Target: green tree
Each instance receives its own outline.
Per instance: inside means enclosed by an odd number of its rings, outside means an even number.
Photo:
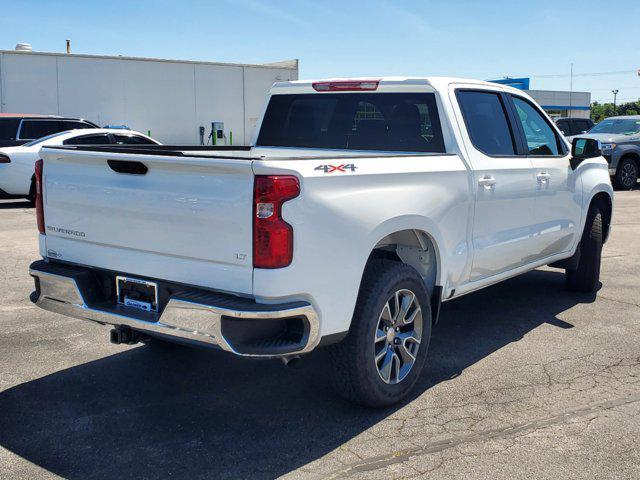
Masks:
[[[624,116],[625,115],[637,115],[640,110],[640,100],[635,102],[630,102],[617,105],[614,113],[613,103],[607,103],[601,104],[597,102],[593,102],[591,106],[591,119],[597,123],[606,118],[616,115]]]

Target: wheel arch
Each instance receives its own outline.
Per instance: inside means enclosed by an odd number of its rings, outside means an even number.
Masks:
[[[414,228],[402,228],[409,226],[396,224],[394,228],[380,230],[371,245],[363,273],[363,279],[370,261],[377,259],[386,259],[403,263],[414,268],[423,279],[427,292],[431,299],[431,310],[433,323],[437,323],[442,299],[442,282],[444,277],[441,244],[438,240],[439,235],[432,230],[421,226],[413,225]]]
[[[612,196],[607,192],[603,191],[599,191],[592,196],[589,205],[589,210],[597,204],[601,206],[603,219],[603,243],[607,241],[609,235],[613,210],[613,203]]]
[[[640,169],[640,153],[638,150],[634,149],[630,149],[628,150],[624,150],[622,154],[621,153],[618,163],[618,167],[624,159],[631,158],[636,164],[639,169]]]

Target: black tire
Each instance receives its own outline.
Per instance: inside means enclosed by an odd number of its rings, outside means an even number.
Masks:
[[[36,195],[36,190],[35,179],[32,179],[28,196],[26,198],[29,202],[32,207],[36,206],[35,205]]]
[[[601,254],[603,243],[603,233],[602,208],[597,203],[590,208],[581,241],[579,246],[580,250],[580,257],[578,265],[575,270],[566,269],[566,282],[568,290],[586,293],[591,293],[595,292],[598,286],[599,282],[601,259]]]
[[[617,167],[616,172],[613,178],[613,182],[615,187],[620,190],[630,190],[635,187],[639,176],[638,163],[633,159],[628,157],[622,159]]]
[[[365,271],[349,333],[343,341],[328,348],[331,358],[332,380],[337,393],[350,401],[369,407],[384,407],[398,402],[407,396],[417,380],[425,363],[431,334],[432,322],[429,297],[422,279],[415,269],[402,263],[388,260],[372,260]],[[406,365],[400,366],[400,353],[397,357],[396,370],[392,361],[389,373],[393,368],[398,383],[391,384],[384,381],[375,358],[377,350],[380,354],[387,349],[393,350],[393,344],[388,344],[389,340],[374,341],[383,310],[396,292],[407,292],[415,294],[410,305],[411,313],[416,311],[419,305],[421,314],[420,343],[412,347],[415,359],[402,379],[399,374]],[[394,336],[403,334],[391,332],[391,340],[406,345],[404,341]],[[413,326],[419,325],[417,315]]]

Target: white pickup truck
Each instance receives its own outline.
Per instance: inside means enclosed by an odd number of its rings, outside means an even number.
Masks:
[[[566,269],[568,289],[592,293],[598,285],[601,251],[611,223],[613,193],[607,168],[596,140],[576,138],[571,146],[547,115],[524,92],[492,83],[450,78],[386,78],[277,83],[273,86],[251,148],[153,146],[43,147],[36,169],[38,194],[36,202],[41,259],[29,267],[36,286],[31,300],[46,310],[111,326],[111,341],[130,344],[156,337],[217,347],[240,356],[294,358],[328,344],[338,393],[364,405],[384,406],[401,400],[412,387],[424,366],[433,325],[442,303],[546,264]]]

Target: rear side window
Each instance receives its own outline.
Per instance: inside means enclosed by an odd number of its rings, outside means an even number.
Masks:
[[[95,128],[92,126],[84,122],[78,121],[63,121],[63,131],[69,130]]]
[[[97,134],[95,135],[84,135],[79,137],[75,137],[64,141],[63,143],[66,145],[106,145],[110,144],[110,140],[107,134]]]
[[[581,133],[587,131],[591,128],[591,123],[587,120],[580,120],[576,121],[578,133]]]
[[[116,144],[123,145],[131,145],[152,144],[156,143],[144,137],[139,136],[135,135],[131,135],[113,134],[114,139]]]
[[[564,134],[568,135],[572,134],[569,124],[569,122],[565,120],[560,120],[556,123],[558,127]]]
[[[17,136],[17,131],[20,123],[20,119],[0,119],[0,140],[15,140]]]
[[[391,151],[445,153],[444,145],[434,93],[322,93],[311,94],[273,95],[269,103],[257,141],[258,146]]]
[[[64,131],[62,122],[58,120],[24,120],[20,132],[20,139],[36,139],[59,132]]]
[[[475,91],[457,91],[457,97],[471,141],[476,148],[487,155],[515,155],[514,139],[508,122],[505,108],[499,95],[493,92]]]
[[[513,101],[521,124],[525,135],[528,151],[530,155],[545,156],[559,155],[559,142],[554,131],[545,119],[536,108],[527,101],[521,98],[513,96]]]

